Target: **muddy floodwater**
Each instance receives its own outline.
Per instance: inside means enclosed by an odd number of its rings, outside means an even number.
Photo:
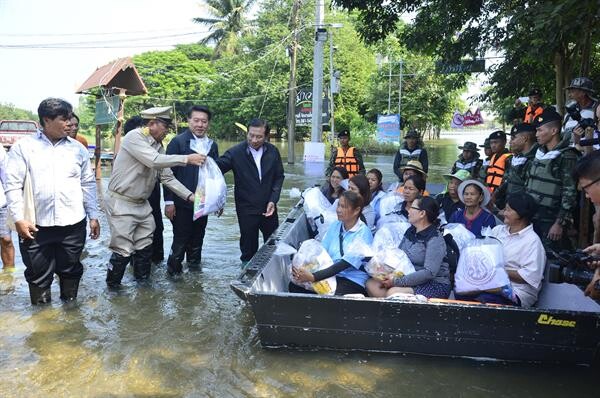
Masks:
[[[31,307],[23,273],[24,267],[18,254],[16,272],[0,272],[0,397],[362,397],[560,397],[599,397],[598,370],[586,367],[509,363],[495,361],[409,356],[359,352],[268,350],[260,347],[251,310],[230,290],[229,284],[240,272],[239,234],[233,203],[232,175],[228,175],[229,196],[224,215],[220,218],[210,217],[204,245],[202,271],[185,271],[181,278],[167,278],[165,261],[153,269],[151,282],[136,284],[129,268],[124,279],[124,288],[118,292],[107,291],[104,279],[110,253],[107,248],[109,233],[105,218],[101,219],[102,234],[98,241],[87,241],[83,256],[84,271],[77,303],[61,304],[57,283],[52,284],[52,305]],[[483,143],[484,134],[450,135],[427,146],[430,156],[430,181],[440,182],[458,153],[456,145],[468,139]],[[279,207],[280,221],[297,199],[289,196],[291,187],[303,188],[322,182],[322,171],[306,171],[302,162],[292,165],[284,164],[286,177]],[[392,156],[365,156],[367,169],[376,167],[382,170],[386,181],[393,181]],[[171,225],[165,218],[165,252],[170,249]],[[277,143],[286,162],[287,149],[283,143]],[[302,148],[298,145],[295,158],[302,159]],[[219,143],[222,152],[232,143]],[[101,185],[105,191],[108,179],[103,178]]]

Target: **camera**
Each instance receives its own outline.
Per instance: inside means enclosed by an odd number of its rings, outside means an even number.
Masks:
[[[578,126],[583,129],[590,128],[595,128],[596,124],[593,118],[582,118],[580,111],[577,108],[576,104],[566,107],[565,109],[571,119],[578,122]]]
[[[550,283],[569,283],[584,288],[590,283],[595,273],[589,269],[588,264],[592,261],[598,261],[600,258],[589,255],[580,250],[572,252],[562,251],[559,253],[553,252],[557,262],[548,264],[548,278]]]

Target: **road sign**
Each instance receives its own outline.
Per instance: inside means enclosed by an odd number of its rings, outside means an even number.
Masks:
[[[435,62],[436,73],[442,74],[463,73],[476,73],[485,72],[485,59],[477,59],[475,60],[466,60],[457,62],[437,61]]]
[[[296,126],[312,126],[312,91],[308,91],[307,89],[301,89],[297,91],[296,100],[296,107],[295,111],[296,117]],[[328,124],[330,116],[329,115],[329,108],[328,97],[323,98],[322,124]]]

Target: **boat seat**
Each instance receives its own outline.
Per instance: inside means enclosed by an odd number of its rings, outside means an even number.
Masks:
[[[573,311],[596,312],[600,312],[600,306],[597,302],[590,298],[585,296],[582,290],[575,285],[566,283],[550,283],[545,280],[538,297],[538,301],[535,306],[537,309],[553,309]]]

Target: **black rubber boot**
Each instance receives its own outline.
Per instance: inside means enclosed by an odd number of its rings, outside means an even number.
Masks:
[[[60,288],[60,298],[65,301],[72,301],[76,299],[78,293],[79,279],[70,279],[60,278],[59,282]]]
[[[29,286],[30,297],[32,305],[36,305],[50,303],[51,299],[51,294],[50,287],[46,288],[42,288],[30,283]]]
[[[152,245],[148,245],[148,246],[142,249],[135,252],[133,256],[133,260],[134,276],[136,280],[144,280],[150,278],[151,268]]]
[[[119,287],[127,266],[130,260],[130,257],[125,257],[120,255],[116,253],[113,253],[110,259],[109,268],[107,272],[106,282],[109,287],[114,288]]]

